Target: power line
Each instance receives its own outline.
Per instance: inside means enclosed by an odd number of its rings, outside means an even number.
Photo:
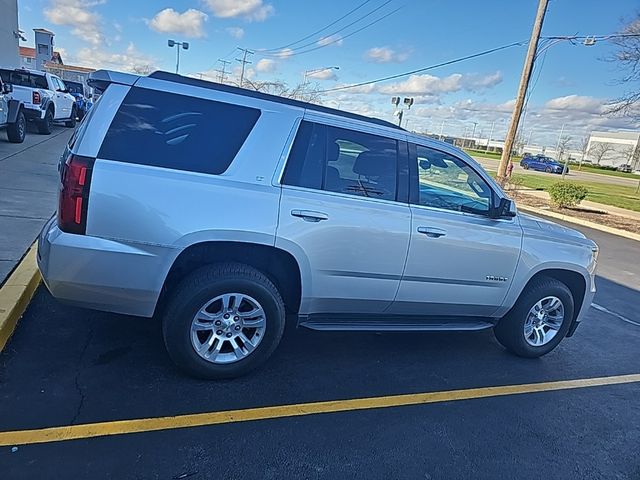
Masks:
[[[219,72],[219,83],[225,83],[226,71],[226,66],[232,62],[224,59],[218,59],[218,62],[222,63],[222,68],[214,71]]]
[[[322,28],[300,39],[282,46],[276,48],[261,50],[267,52],[282,50],[283,49],[304,41],[320,33],[341,21],[342,20],[372,1],[373,0],[366,0],[360,4],[353,9],[348,12],[344,15]]]
[[[394,0],[386,0],[385,2],[368,13],[335,31],[319,39],[294,48],[293,50],[294,54],[301,53],[305,53],[308,51],[298,51],[308,47],[317,44],[318,41],[334,36],[375,13],[393,1]],[[356,30],[355,32],[338,38],[323,44],[310,51],[325,47],[338,42],[360,31],[361,30]],[[374,24],[399,10],[401,7],[399,8],[368,25],[369,26]],[[266,55],[271,55],[278,56],[278,53],[269,53]],[[367,27],[366,25],[363,29]]]
[[[400,10],[405,6],[401,6],[379,18],[348,34],[318,46],[306,50],[300,51],[294,51],[286,54],[286,58],[287,57],[312,52],[322,48],[326,47],[350,37],[370,27],[392,15]],[[271,56],[280,57],[285,56],[281,52],[276,54],[270,54]]]
[[[527,41],[521,41],[493,48],[469,55],[433,65],[418,69],[372,80],[355,84],[341,86],[320,91],[317,93],[326,93],[334,91],[344,90],[372,84],[407,76],[418,73],[468,60],[486,55],[516,46],[521,46],[527,44]]]

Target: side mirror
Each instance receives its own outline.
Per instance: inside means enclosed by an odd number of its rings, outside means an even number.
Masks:
[[[496,207],[495,205],[490,212],[489,217],[494,219],[505,218],[511,218],[516,216],[516,209],[515,204],[512,200],[502,197]]]
[[[4,94],[8,94],[13,92],[13,85],[9,83],[4,83],[2,86],[2,93]]]

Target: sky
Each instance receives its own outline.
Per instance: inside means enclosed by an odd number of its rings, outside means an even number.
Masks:
[[[180,73],[214,80],[218,79],[219,59],[229,60],[230,80],[238,81],[241,53],[236,47],[248,48],[256,53],[247,56],[246,76],[252,81],[283,81],[292,87],[302,83],[305,71],[336,67],[308,74],[311,89],[326,90],[407,72],[504,45],[528,41],[538,2],[534,0],[368,0],[325,0],[318,2],[295,0],[181,0],[147,1],[103,0],[18,0],[20,28],[26,32],[25,46],[33,46],[33,28],[46,28],[56,33],[55,44],[67,64],[128,71],[144,69],[175,71],[176,51],[167,47],[167,39],[190,42],[190,48],[181,52]],[[506,133],[526,51],[526,43],[470,60],[367,86],[323,93],[323,104],[395,121],[391,96],[413,97],[415,102],[404,117],[410,130],[456,135],[469,134],[500,139]],[[628,87],[617,82],[622,75],[614,63],[605,61],[614,53],[614,46],[604,41],[592,46],[562,42],[549,47],[537,60],[521,132],[532,144],[554,146],[561,131],[570,137],[574,149],[591,130],[618,130],[639,129],[640,125],[625,118],[612,118],[603,114],[608,102],[620,96]],[[616,32],[640,13],[640,6],[633,0],[550,0],[542,35],[602,35]]]

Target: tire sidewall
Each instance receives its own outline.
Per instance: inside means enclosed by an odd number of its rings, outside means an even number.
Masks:
[[[573,319],[574,309],[574,302],[570,290],[563,284],[559,282],[539,285],[524,293],[511,311],[500,321],[508,323],[497,327],[502,327],[503,332],[498,332],[499,341],[509,349],[521,356],[533,358],[547,354],[557,346],[567,334]],[[564,308],[564,318],[560,329],[552,340],[546,344],[538,347],[530,345],[526,340],[524,332],[524,325],[531,309],[539,300],[549,296],[554,296],[560,299]],[[504,340],[511,344],[505,345]],[[508,339],[503,338],[506,333]]]
[[[207,285],[203,285],[192,293],[188,298],[179,298],[176,303],[168,307],[163,320],[163,330],[166,348],[174,362],[181,366],[187,366],[190,372],[204,378],[229,378],[238,376],[248,372],[266,360],[278,344],[284,328],[284,310],[270,290],[256,282],[242,278],[223,278]],[[198,355],[191,344],[191,323],[198,310],[207,302],[216,297],[226,293],[241,293],[253,297],[264,309],[266,317],[266,324],[264,336],[260,343],[252,353],[244,359],[228,364],[215,364],[207,361]]]

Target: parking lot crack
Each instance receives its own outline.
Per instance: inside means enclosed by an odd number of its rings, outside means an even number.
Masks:
[[[85,355],[89,345],[93,339],[94,333],[94,327],[92,326],[88,334],[80,354],[74,379],[74,384],[77,392],[79,396],[79,400],[77,408],[75,413],[69,425],[75,425],[84,405],[85,398],[85,394],[83,389],[80,385],[79,378],[83,367]]]

